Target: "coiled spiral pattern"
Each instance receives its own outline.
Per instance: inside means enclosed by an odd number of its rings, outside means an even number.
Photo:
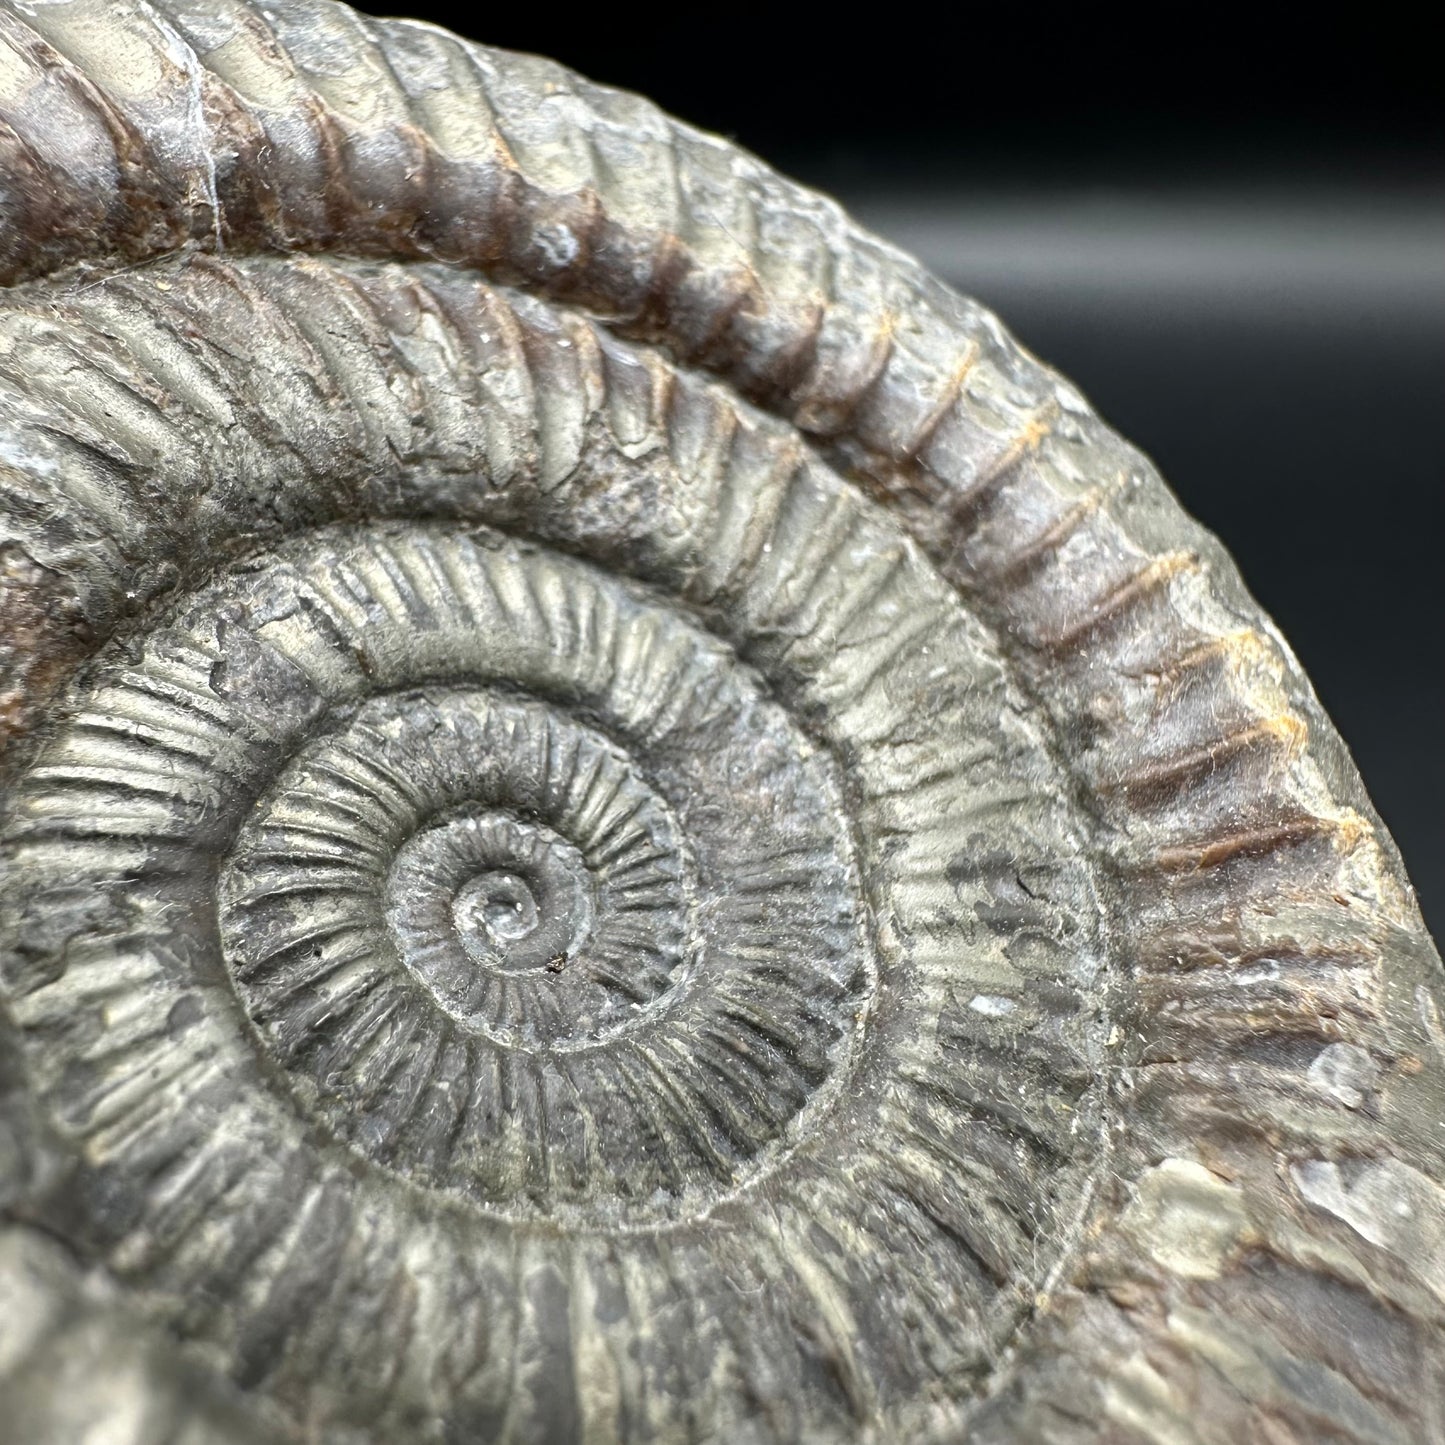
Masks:
[[[980,310],[744,155],[553,67],[321,2],[74,3],[0,8],[0,385],[0,731],[5,737],[0,940],[0,1281],[24,1326],[0,1351],[0,1413],[37,1442],[79,1438],[104,1399],[129,1398],[135,1441],[624,1441],[1039,1440],[1223,1438],[1420,1438],[1419,1376],[1443,1369],[1445,1165],[1427,1120],[1443,1098],[1439,964],[1341,745],[1217,544],[1180,515],[1150,468]]]
[[[247,760],[238,746],[219,789],[196,758],[196,797],[232,799],[226,827],[259,795],[220,875],[221,948],[272,1055],[302,1075],[329,1124],[379,1161],[503,1209],[530,1198],[539,1211],[678,1197],[700,1180],[729,1186],[783,1132],[843,1060],[871,969],[846,816],[827,760],[710,639],[676,613],[638,602],[584,567],[444,535],[422,533],[325,544],[300,567],[249,574],[243,588],[272,620],[248,634],[230,622],[198,687],[225,699],[224,729],[243,733],[246,718],[276,719],[276,696],[298,728],[363,695],[358,710],[298,748],[296,732],[269,729]],[[471,686],[407,692],[405,683],[458,677]],[[475,687],[527,685],[548,703]],[[277,778],[268,777],[279,747],[292,758]],[[188,838],[203,826],[196,816],[175,820]],[[182,748],[185,738],[152,736],[150,746]],[[208,595],[200,617],[229,611]]]
[[[494,1254],[499,1227],[531,1275],[612,1288],[616,1252],[690,1251],[686,1280],[668,1287],[722,1289],[738,1268],[767,1279],[772,1253],[854,1236],[861,1223],[844,1212],[855,1188],[875,1201],[863,1226],[892,1257],[933,1251],[917,1281],[928,1335],[951,1352],[988,1350],[1016,1321],[1049,1238],[1078,1208],[1100,1122],[1088,1055],[1107,1024],[1084,994],[1097,963],[1099,914],[1040,736],[1023,718],[999,735],[1000,713],[1021,710],[988,639],[870,506],[824,475],[807,476],[757,531],[763,498],[738,504],[756,530],[727,540],[725,516],[710,521],[693,588],[726,595],[739,636],[712,633],[700,612],[557,552],[455,527],[322,528],[245,562],[102,658],[16,793],[5,841],[24,895],[20,953],[39,960],[57,919],[68,919],[64,972],[23,989],[22,1026],[46,1038],[40,1084],[86,1141],[95,1188],[131,1199],[138,1210],[109,1246],[136,1276],[208,1297],[225,1292],[238,1251],[278,1229],[277,1209],[318,1218],[365,1259],[436,1235],[424,1224],[432,1192]],[[311,1313],[351,1312],[385,1281],[348,1277],[326,1303],[288,1296],[282,1338],[266,1337],[267,1364],[287,1367]],[[379,1220],[351,1220],[346,1158],[378,1167]],[[283,1229],[285,1285],[314,1268],[315,1235]],[[265,1296],[245,1330],[280,1330],[276,1300]],[[859,573],[830,565],[840,546],[877,560]],[[866,1275],[831,1307],[862,1311],[871,1286]],[[754,1237],[758,1190],[783,1234]],[[548,1333],[560,1324],[548,1306],[522,1328]],[[987,930],[961,933],[960,898]],[[926,823],[898,826],[900,812],[926,807]],[[786,1331],[808,1308],[796,1303],[777,1320]]]

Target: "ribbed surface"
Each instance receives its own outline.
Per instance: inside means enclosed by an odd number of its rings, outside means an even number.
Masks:
[[[128,1239],[67,1206],[83,1245],[159,1291],[164,1317],[317,1432],[364,1420],[499,1438],[816,1438],[972,1421],[981,1438],[1238,1438],[1240,1420],[1301,1436],[1413,1439],[1440,1424],[1406,1381],[1333,1341],[1390,1326],[1438,1373],[1443,1274],[1416,1266],[1442,1249],[1439,970],[1387,842],[1306,683],[1214,542],[1182,516],[1149,467],[983,313],[746,156],[549,64],[327,6],[80,4],[0,12],[0,446],[11,823],[11,985],[38,1079],[104,1184],[141,1202]],[[748,1159],[792,1128],[829,1141],[782,1194],[697,1237],[579,1235],[566,1249],[505,1228],[442,1298],[406,1254],[425,1227],[403,1214],[360,1228],[339,1181],[262,1141],[289,1128],[269,1101],[255,1130],[188,1121],[143,1182],[129,1152],[155,1086],[85,1083],[98,1058],[152,1038],[117,1000],[162,995],[155,957],[94,899],[178,850],[229,855],[246,809],[276,778],[335,699],[534,676],[523,649],[441,666],[425,643],[447,597],[471,598],[446,542],[382,542],[385,518],[523,534],[602,570],[559,559],[556,597],[536,580],[477,635],[525,637],[525,596],[565,609],[578,666],[622,676],[615,609],[662,605],[699,660],[628,690],[677,705],[668,721],[557,721],[569,743],[645,760],[695,708],[728,711],[705,679],[760,676],[793,760],[821,749],[814,816],[836,819],[785,864],[758,822],[689,819],[683,798],[747,796],[743,768],[660,795],[680,837],[750,837],[759,880],[815,903],[835,876],[838,944],[769,913],[764,928],[808,951],[822,983],[803,992],[769,1089],[703,1128],[691,1060],[578,1088],[578,1097],[648,1098],[679,1183],[722,1176],[687,1139]],[[426,1021],[483,1005],[422,994],[413,1031],[395,1037],[412,1073],[356,1085],[410,1111],[377,1139],[328,1061],[299,1097],[384,1169],[454,1186],[449,1141],[476,1131],[419,1110],[426,1079],[471,1077],[477,1058]],[[558,1157],[497,1149],[482,1214],[518,1185],[592,1197],[584,1128]],[[235,975],[268,1060],[312,1056],[308,994],[248,995],[259,954]],[[322,699],[242,764],[267,711],[270,647],[308,674]],[[544,973],[488,999],[487,1028],[567,1030]],[[161,1051],[189,1096],[205,1097],[221,1037]],[[662,887],[679,941],[697,904],[691,840]],[[74,668],[117,632],[145,654],[113,658],[43,724]],[[680,941],[633,1003],[669,999],[690,946]],[[300,857],[280,812],[243,846]],[[265,871],[259,890],[225,895],[284,933]],[[1307,1340],[1299,1320],[1322,1290],[1341,1324]],[[180,1304],[194,1292],[252,1303],[216,1321]],[[279,556],[207,585],[219,563],[280,545]],[[843,1066],[889,1072],[877,1096],[839,1083]],[[744,1029],[790,1016],[782,995],[761,995]],[[841,962],[871,928],[872,983]],[[157,624],[157,609],[195,592],[194,621]],[[581,1312],[632,1324],[588,1335]],[[243,679],[231,711],[215,669]],[[241,1218],[229,1253],[208,1231]]]

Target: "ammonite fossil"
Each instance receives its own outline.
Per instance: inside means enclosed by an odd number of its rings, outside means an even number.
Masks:
[[[1410,1440],[1445,1438],[1445,1170],[1440,969],[1391,844],[1299,669],[1215,541],[1184,517],[1149,465],[980,309],[744,154],[552,65],[315,0],[11,0],[0,14],[0,446],[4,769],[0,1078],[0,1433],[6,1440],[167,1442]]]

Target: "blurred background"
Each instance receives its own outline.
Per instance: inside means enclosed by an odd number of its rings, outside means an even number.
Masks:
[[[1069,375],[1110,422],[1151,455],[1187,507],[1225,540],[1255,594],[1291,642],[1356,758],[1371,794],[1400,846],[1435,938],[1445,940],[1445,353],[1445,98],[1435,45],[1383,7],[1293,8],[1289,15],[1182,5],[1138,13],[1094,7],[876,7],[781,11],[779,6],[674,7],[670,16],[608,6],[564,25],[552,7],[476,8],[399,1],[362,8],[435,20],[492,45],[547,54],[599,81],[644,93],[681,118],[734,139],[788,174],[833,194],[861,220],[997,311],[1028,348]]]

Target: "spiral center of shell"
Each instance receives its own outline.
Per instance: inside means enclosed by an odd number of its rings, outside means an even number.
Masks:
[[[526,881],[511,872],[499,871],[481,874],[464,887],[454,900],[453,913],[464,946],[473,957],[486,952],[486,940],[494,947],[504,947],[506,943],[524,939],[537,928],[539,917],[536,901]]]
[[[301,1109],[373,1162],[512,1218],[670,1220],[710,1205],[776,1165],[839,1102],[871,998],[874,967],[860,874],[837,766],[733,654],[683,613],[632,595],[603,574],[559,558],[419,533],[339,539],[366,599],[357,620],[392,661],[351,678],[324,572],[280,561],[221,585],[234,596],[204,686],[240,719],[260,710],[257,699],[286,693],[285,733],[228,753],[219,831],[218,923],[225,965],[265,1060],[284,1069]],[[387,635],[387,579],[438,578]]]
[[[489,973],[558,972],[588,946],[595,915],[596,882],[583,851],[543,824],[499,813],[463,816],[419,832],[400,847],[387,880],[387,920],[404,962],[459,1021],[480,1025],[483,1021],[477,1012],[478,980]]]

